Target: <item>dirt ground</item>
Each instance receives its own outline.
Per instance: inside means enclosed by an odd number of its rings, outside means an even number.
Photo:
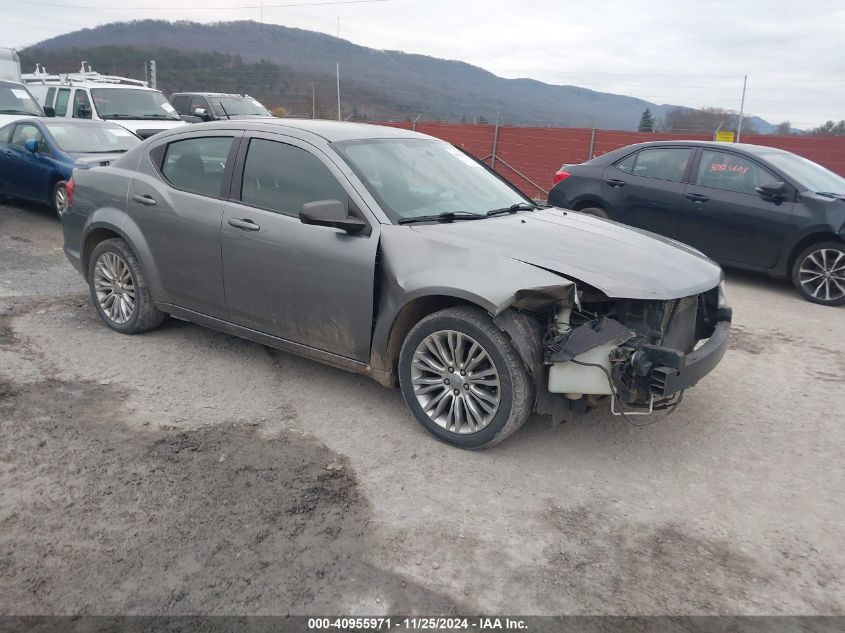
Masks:
[[[369,380],[179,321],[139,337],[119,335],[100,324],[81,278],[63,258],[60,223],[39,207],[0,206],[0,614],[391,614],[400,613],[621,614],[845,614],[845,459],[845,310],[806,304],[784,282],[729,272],[728,295],[736,316],[731,347],[720,367],[690,392],[673,416],[636,429],[602,409],[556,427],[538,417],[506,442],[486,452],[464,452],[436,442],[407,413],[400,395]]]

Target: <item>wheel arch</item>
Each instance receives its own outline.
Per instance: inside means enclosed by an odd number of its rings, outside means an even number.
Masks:
[[[459,293],[447,294],[442,293],[422,294],[410,299],[398,309],[392,319],[386,336],[380,341],[374,337],[370,365],[373,371],[373,377],[386,386],[397,386],[399,356],[402,345],[408,333],[419,321],[432,314],[441,310],[462,305],[479,308],[489,313],[489,309],[479,302]]]
[[[45,193],[45,198],[48,204],[52,207],[54,203],[54,191],[57,184],[62,181],[68,181],[71,177],[66,175],[61,171],[54,169],[50,175],[48,181],[48,187]]]
[[[609,214],[610,212],[609,206],[602,200],[595,196],[589,195],[577,199],[573,201],[572,210],[576,211],[580,211],[586,208],[597,207],[602,209]]]
[[[97,219],[92,218],[86,227],[83,234],[80,255],[80,266],[83,276],[87,279],[90,256],[96,246],[106,239],[117,238],[123,239],[138,259],[143,269],[144,275],[154,301],[167,301],[160,276],[147,242],[139,228],[134,222],[119,210],[112,210],[116,213],[109,213],[107,209],[102,209],[96,215]]]
[[[831,231],[817,231],[804,236],[794,243],[790,250],[786,260],[783,272],[785,276],[791,276],[798,255],[806,249],[814,244],[824,242],[836,242],[845,244],[845,240],[839,235]]]

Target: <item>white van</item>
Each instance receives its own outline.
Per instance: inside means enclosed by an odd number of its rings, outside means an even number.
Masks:
[[[46,115],[41,107],[23,84],[0,80],[0,128],[8,123],[26,117],[42,117]]]
[[[74,74],[51,75],[39,64],[34,73],[23,74],[21,78],[49,116],[101,120],[108,120],[120,125],[142,138],[147,138],[159,132],[186,124],[161,92],[148,87],[143,81],[126,78],[103,75],[91,70],[87,63],[83,62],[81,72]]]
[[[0,47],[0,80],[18,83],[21,83],[21,75],[19,58],[15,49]]]

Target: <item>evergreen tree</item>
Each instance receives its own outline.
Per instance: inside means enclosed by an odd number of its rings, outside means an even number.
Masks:
[[[644,132],[651,133],[655,131],[656,124],[656,120],[654,116],[648,107],[642,114],[638,129],[639,132]]]

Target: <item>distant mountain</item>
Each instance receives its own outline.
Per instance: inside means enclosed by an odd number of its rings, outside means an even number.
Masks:
[[[674,106],[656,104],[640,99],[563,85],[553,85],[530,79],[506,79],[467,63],[402,52],[371,49],[323,33],[246,21],[206,24],[147,20],[109,24],[52,38],[20,52],[25,71],[36,62],[44,63],[52,73],[77,69],[83,58],[101,72],[116,72],[139,77],[144,59],[156,58],[160,83],[163,90],[243,90],[296,114],[311,115],[312,101],[322,116],[336,116],[335,69],[339,61],[343,115],[373,120],[422,116],[427,120],[493,122],[499,112],[502,122],[519,125],[545,125],[629,130],[636,129],[643,111],[648,107],[659,119]],[[774,126],[760,119],[754,123],[764,133]]]

